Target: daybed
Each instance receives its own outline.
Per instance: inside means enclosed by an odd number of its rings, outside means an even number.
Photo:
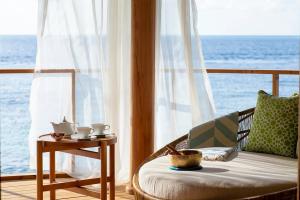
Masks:
[[[158,200],[159,199],[185,200],[216,199],[296,199],[297,173],[297,160],[292,158],[267,154],[239,151],[236,157],[230,161],[226,162],[202,161],[203,169],[199,171],[173,171],[168,168],[167,148],[163,147],[148,158],[144,162],[136,172],[133,179],[133,186],[135,191],[136,199]],[[254,108],[239,112],[238,148],[241,149],[245,145],[254,114]],[[185,135],[169,144],[176,148],[177,150],[187,148],[187,143],[188,135]]]

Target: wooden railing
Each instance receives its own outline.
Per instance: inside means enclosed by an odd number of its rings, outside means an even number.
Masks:
[[[300,71],[298,70],[263,70],[255,69],[251,70],[247,69],[207,69],[207,73],[223,73],[242,74],[259,74],[272,75],[272,94],[276,96],[280,95],[279,94],[279,76],[282,75],[300,75]]]
[[[298,70],[274,70],[254,69],[206,69],[207,73],[211,73],[228,74],[245,74],[268,75],[272,75],[272,93],[273,95],[278,96],[279,94],[279,81],[280,75],[300,75],[300,71]],[[186,69],[174,69],[167,68],[162,70],[166,72],[171,72],[175,71],[179,73],[185,73],[186,71]],[[201,72],[205,69],[194,69],[194,72]]]
[[[206,69],[207,73],[233,74],[257,74],[272,75],[272,94],[278,96],[279,94],[279,81],[280,75],[300,75],[300,71],[298,70],[274,70],[254,69]],[[72,96],[72,111],[73,121],[75,121],[75,86],[75,81],[76,81],[75,77],[76,71],[73,69],[43,69],[38,72],[43,73],[69,73],[71,74]],[[34,69],[0,69],[0,74],[32,74],[35,72]],[[196,69],[193,71],[198,72],[202,71],[202,69]],[[174,69],[169,69],[172,70]]]

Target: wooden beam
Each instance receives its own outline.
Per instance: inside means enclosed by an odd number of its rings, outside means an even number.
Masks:
[[[131,5],[132,25],[131,29],[132,33],[132,120],[131,149],[131,165],[130,178],[132,179],[134,173],[142,162],[150,155],[153,153],[154,147],[154,102],[155,70],[155,15],[156,1],[152,0],[132,0]]]
[[[27,73],[31,74],[35,73],[35,70],[31,68],[32,69],[15,69],[11,68],[13,69],[0,69],[0,74],[29,74]],[[72,73],[79,72],[79,70],[73,69],[42,69],[36,72],[39,73]]]
[[[207,69],[207,73],[230,73],[247,74],[277,74],[294,75],[299,75],[299,70],[273,70],[255,69],[220,69]],[[194,71],[201,71],[201,69],[194,69]]]
[[[73,187],[78,187],[88,185],[94,184],[98,184],[100,182],[101,178],[89,178],[91,179],[78,180],[74,180],[65,182],[61,182],[57,181],[53,182],[50,184],[45,184],[43,187],[43,191],[49,191],[53,190],[62,189]]]
[[[34,73],[34,69],[18,69],[8,68],[6,69],[0,69],[0,74],[21,74],[19,73],[25,74],[29,73],[30,74]]]
[[[76,149],[72,150],[61,150],[61,152],[68,153],[74,155],[82,156],[91,158],[95,159],[99,159],[98,153],[97,152],[93,152],[88,150],[80,149]]]
[[[298,70],[275,70],[255,69],[224,69],[220,68],[218,69],[207,69],[207,73],[219,73],[224,74],[222,73],[242,74],[271,74],[290,75],[299,75],[300,71]],[[8,69],[9,68],[5,69],[0,69],[0,74],[26,74],[34,73],[34,69],[12,69],[14,68]],[[44,73],[70,73],[79,72],[79,70],[71,69],[44,69],[39,72]],[[187,70],[185,69],[176,69],[176,72],[184,72]],[[166,67],[164,70],[167,71],[175,71],[175,69],[171,69]],[[200,72],[203,70],[201,69],[194,69],[194,72]]]

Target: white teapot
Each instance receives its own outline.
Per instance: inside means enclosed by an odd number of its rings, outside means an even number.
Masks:
[[[51,122],[52,126],[53,126],[54,132],[59,133],[66,133],[64,134],[68,136],[74,134],[75,134],[75,124],[73,123],[68,122],[65,118],[65,116],[63,120],[61,123],[57,123]]]

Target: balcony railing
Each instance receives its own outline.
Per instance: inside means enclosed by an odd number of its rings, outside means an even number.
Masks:
[[[280,75],[300,75],[300,70],[275,70],[253,69],[207,69],[207,73],[211,73],[230,74],[257,74],[272,75],[272,94],[276,96],[278,96],[279,92],[279,81]],[[75,112],[75,86],[74,88],[76,79],[75,78],[76,70],[72,69],[44,69],[39,71],[41,73],[70,73],[72,77],[71,76],[72,86],[72,102],[73,102],[72,106],[73,115]],[[0,69],[0,74],[32,74],[34,73],[34,69]],[[193,71],[197,72],[201,70],[202,69],[196,69]]]
[[[298,70],[265,70],[255,69],[251,70],[247,69],[207,69],[207,72],[210,73],[222,73],[241,74],[259,74],[272,75],[272,94],[276,96],[280,95],[279,94],[279,81],[280,75],[300,75],[300,71]]]

